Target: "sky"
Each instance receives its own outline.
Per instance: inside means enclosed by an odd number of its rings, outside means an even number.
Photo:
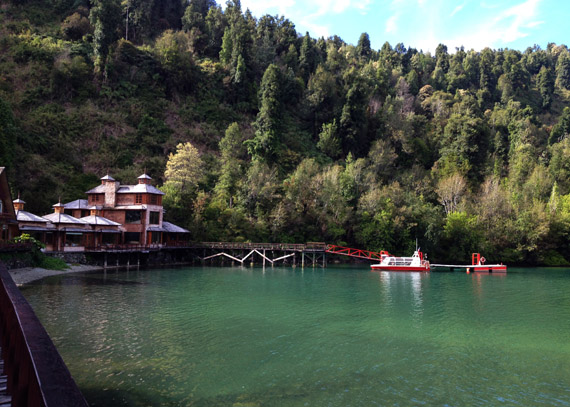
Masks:
[[[249,8],[256,18],[266,14],[283,16],[294,23],[297,31],[302,34],[308,31],[313,38],[337,35],[346,42],[356,45],[362,32],[368,33],[373,49],[380,49],[387,40],[392,46],[401,42],[406,46],[433,53],[439,43],[446,45],[449,52],[454,52],[456,47],[464,46],[466,50],[474,49],[478,51],[486,47],[494,49],[505,48],[523,50],[536,44],[545,49],[549,42],[570,45],[570,24],[566,21],[570,14],[570,1],[563,0],[364,0],[241,0],[242,10]]]

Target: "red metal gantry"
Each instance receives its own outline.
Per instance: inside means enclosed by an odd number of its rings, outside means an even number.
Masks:
[[[331,245],[327,245],[326,250],[324,250],[328,253],[342,255],[353,257],[366,259],[371,260],[377,260],[381,261],[385,256],[391,255],[386,251],[374,252],[365,250],[355,249],[341,246]]]

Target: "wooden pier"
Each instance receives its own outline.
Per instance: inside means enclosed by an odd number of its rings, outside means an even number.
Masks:
[[[264,266],[268,264],[272,266],[279,263],[303,267],[308,266],[313,267],[317,266],[326,267],[326,260],[327,246],[325,243],[315,242],[303,244],[277,243],[250,243],[228,242],[204,242],[197,243],[189,247],[200,261],[204,262],[218,258],[223,261],[223,259],[228,259],[234,264],[238,264],[242,265],[255,262],[256,260]]]

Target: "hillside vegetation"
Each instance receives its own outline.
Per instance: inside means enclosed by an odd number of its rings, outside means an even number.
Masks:
[[[235,0],[230,0],[223,9],[212,0],[44,0],[13,0],[0,4],[0,163],[8,167],[14,193],[27,202],[26,209],[43,215],[60,198],[65,201],[80,198],[107,173],[124,183],[133,183],[145,169],[165,192],[166,218],[192,230],[194,240],[235,241],[329,242],[405,254],[414,249],[416,237],[433,260],[467,260],[472,251],[482,251],[488,259],[512,263],[562,265],[570,259],[570,107],[570,53],[565,45],[549,44],[545,50],[535,45],[522,52],[508,49],[475,51],[438,46],[434,55],[398,44],[385,43],[380,50],[371,49],[369,36],[364,32],[355,46],[337,37],[315,39],[297,32],[293,23],[283,17],[269,15],[256,19]]]

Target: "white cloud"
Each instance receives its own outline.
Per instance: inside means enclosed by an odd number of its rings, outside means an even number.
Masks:
[[[254,15],[259,17],[266,14],[274,14],[285,15],[291,12],[296,4],[295,0],[246,0],[242,2],[242,11],[249,9]]]
[[[397,14],[395,14],[388,18],[388,20],[386,22],[386,27],[385,29],[387,33],[392,33],[396,32],[398,28],[397,23],[397,22],[399,15]]]
[[[474,49],[478,50],[488,47],[494,48],[507,45],[530,34],[524,30],[536,27],[544,22],[535,20],[538,12],[538,5],[543,0],[527,0],[501,12],[493,19],[475,26],[469,27],[469,33],[457,35],[443,42],[451,49],[464,45],[466,49]]]
[[[450,17],[452,17],[457,13],[463,9],[465,5],[465,3],[464,3],[460,5],[459,5],[456,7],[455,8],[450,15]]]
[[[489,9],[495,9],[499,7],[500,5],[495,3],[491,3],[491,4],[485,2],[481,2],[480,5],[482,8]]]
[[[304,28],[302,33],[299,33],[303,35],[305,30],[310,31],[312,37],[318,38],[322,37],[327,38],[331,35],[328,27],[324,25],[320,25],[315,23],[314,22],[313,16],[308,16],[305,18],[300,20],[299,23]]]

